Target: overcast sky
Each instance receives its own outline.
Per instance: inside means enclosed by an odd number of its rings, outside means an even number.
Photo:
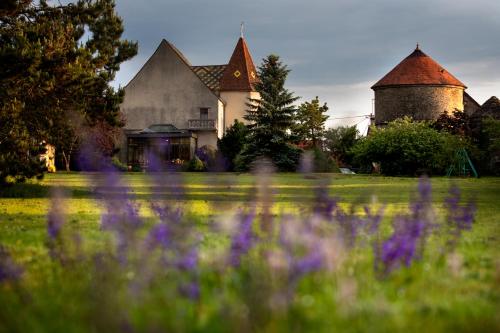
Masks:
[[[193,65],[224,64],[228,62],[239,35],[241,21],[245,22],[244,34],[256,65],[260,64],[262,58],[272,53],[279,55],[291,71],[287,84],[288,88],[304,99],[310,99],[317,95],[330,106],[330,118],[371,114],[373,93],[371,86],[414,50],[416,43],[420,43],[421,49],[468,86],[467,90],[480,104],[493,95],[500,97],[500,0],[490,0],[314,0],[116,0],[118,13],[124,20],[125,30],[124,37],[139,42],[139,53],[134,59],[121,65],[115,84],[125,86],[151,55],[163,37],[177,46]],[[348,119],[349,124],[359,123],[363,118]],[[340,120],[330,120],[329,126],[339,125]]]

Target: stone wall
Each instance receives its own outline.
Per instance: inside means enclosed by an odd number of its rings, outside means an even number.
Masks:
[[[427,86],[406,86],[382,87],[375,89],[375,124],[382,124],[405,116],[409,116],[416,120],[433,120],[438,118],[441,113],[447,111],[450,113],[456,109],[463,111],[464,107],[463,98],[464,88],[455,86]]]

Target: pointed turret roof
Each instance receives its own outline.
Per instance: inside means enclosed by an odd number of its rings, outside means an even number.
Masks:
[[[226,67],[220,82],[220,91],[254,91],[253,85],[258,81],[257,73],[249,50],[243,37],[240,37],[235,48],[228,64]]]
[[[433,59],[423,52],[422,52],[417,43],[417,48],[386,75],[374,85],[373,84],[372,89],[388,86],[411,85],[447,85],[458,86],[466,88],[464,84],[447,71]]]

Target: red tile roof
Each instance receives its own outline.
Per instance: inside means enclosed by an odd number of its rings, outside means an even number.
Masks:
[[[456,78],[430,57],[420,50],[417,44],[417,48],[413,52],[373,86],[372,89],[388,86],[411,85],[447,85],[460,86],[466,88],[464,84]]]
[[[243,38],[239,38],[238,42],[235,48],[228,64],[220,81],[220,91],[254,91],[253,84],[258,81],[257,73],[252,58],[245,41]]]

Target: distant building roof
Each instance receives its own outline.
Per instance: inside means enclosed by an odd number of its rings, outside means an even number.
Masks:
[[[496,96],[492,96],[474,113],[474,117],[482,117],[480,118],[492,116],[495,119],[500,119],[500,101]]]
[[[143,130],[142,129],[141,133],[178,133],[183,131],[178,129],[173,125],[171,124],[154,124]]]
[[[420,50],[418,44],[416,49],[373,86],[372,89],[389,86],[412,85],[447,85],[458,86],[466,88],[464,84],[456,78],[430,57]]]
[[[240,37],[235,48],[228,64],[224,72],[220,82],[220,91],[253,91],[254,89],[253,85],[258,81],[257,73],[250,53],[245,41],[244,38]]]
[[[228,65],[206,65],[204,66],[191,66],[192,70],[195,72],[202,82],[206,85],[214,92],[218,95],[220,88],[220,82],[223,75],[225,69]]]

